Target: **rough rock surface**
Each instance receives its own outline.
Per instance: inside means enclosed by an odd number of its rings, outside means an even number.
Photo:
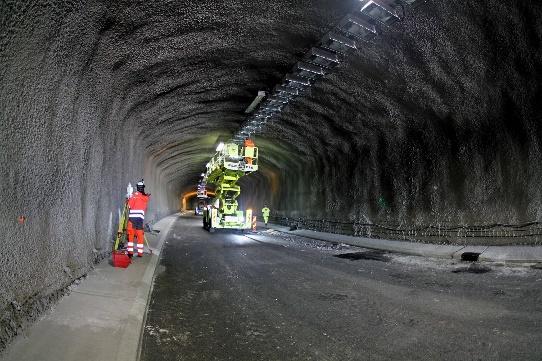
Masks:
[[[73,280],[86,272],[98,255],[107,251],[127,182],[144,176],[153,197],[148,216],[149,221],[178,208],[180,195],[192,188],[218,140],[227,139],[244,119],[243,111],[259,90],[270,90],[303,54],[353,6],[357,1],[318,0],[132,1],[25,1],[5,0],[0,3],[0,224],[3,232],[0,265],[1,346],[15,334],[26,318]],[[538,102],[542,99],[542,4],[537,1],[507,1],[445,2],[429,0],[395,27],[388,29],[373,43],[363,44],[338,70],[313,88],[310,95],[291,104],[280,119],[256,139],[262,150],[262,173],[242,182],[255,196],[243,202],[258,208],[265,199],[278,214],[414,226],[433,224],[519,223],[542,220],[541,114]],[[27,217],[22,225],[16,221],[19,216]]]

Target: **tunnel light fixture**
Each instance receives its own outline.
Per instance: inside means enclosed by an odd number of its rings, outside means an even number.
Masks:
[[[295,64],[291,72],[284,77],[283,81],[276,86],[269,97],[265,99],[268,95],[261,91],[256,98],[244,112],[248,115],[240,128],[233,137],[236,141],[241,141],[247,136],[261,130],[262,125],[274,121],[286,105],[297,96],[301,96],[308,93],[313,83],[336,67],[347,53],[357,49],[358,40],[370,40],[379,34],[381,24],[389,26],[404,17],[404,4],[410,7],[424,2],[420,0],[357,0],[358,6],[353,9],[353,13],[344,17],[339,23],[335,29],[327,33],[321,40],[318,46],[311,48],[299,62]]]
[[[257,96],[245,111],[245,114],[248,114],[253,112],[254,110],[266,96],[266,92],[264,91],[259,91]]]
[[[375,25],[364,19],[358,16],[350,14],[348,15],[339,23],[338,28],[345,32],[354,36],[361,39],[368,40],[372,39],[377,33]]]
[[[273,113],[273,115],[276,113],[280,112],[283,108],[285,104],[286,103],[276,102],[272,102],[274,103],[269,103],[267,108],[269,113]]]
[[[250,130],[255,130],[259,128],[259,126],[255,124],[250,124],[246,126],[245,129]]]
[[[295,98],[294,96],[288,93],[280,92],[275,92],[273,96],[278,98],[283,99],[289,102]]]
[[[266,118],[270,117],[270,114],[268,113],[260,112],[255,115],[255,119],[261,121],[265,121]]]
[[[288,94],[292,96],[297,96],[299,93],[300,92],[296,89],[279,85],[278,84],[275,88],[275,92],[278,93]]]
[[[289,102],[289,100],[288,98],[284,98],[277,95],[275,95],[269,98],[269,102],[272,104],[285,104]]]
[[[275,107],[267,106],[269,107],[263,108],[261,114],[265,117],[267,117],[272,116],[280,110],[281,109],[279,109]]]
[[[298,84],[285,80],[283,80],[283,82],[279,85],[282,87],[291,89],[292,91],[296,91],[298,95],[299,96],[304,94],[306,89],[305,86]]]
[[[274,116],[278,112],[264,112],[266,113],[260,113],[262,114],[258,117],[263,121],[267,121],[270,118]]]
[[[225,146],[224,142],[220,142],[217,147],[216,150],[217,152],[221,152],[224,148]]]
[[[345,53],[349,50],[353,50],[357,49],[355,41],[337,33],[333,31],[328,33],[322,38],[321,43],[322,47],[337,52]]]
[[[273,93],[274,98],[275,97],[277,97],[288,100],[289,101],[293,100],[295,97],[295,96],[288,92],[277,92],[279,91]]]
[[[371,0],[364,4],[360,10],[361,13],[382,23],[389,26],[402,18],[398,8],[393,4],[387,0]]]
[[[400,0],[403,2],[408,5],[412,6],[417,5],[421,3],[423,3],[424,0]]]
[[[293,83],[300,84],[304,86],[310,86],[311,84],[309,80],[309,79],[300,76],[292,75],[288,74],[287,76],[286,74],[285,80],[290,82]]]
[[[316,65],[325,67],[330,68],[335,67],[339,62],[337,54],[328,50],[325,50],[321,48],[314,47],[306,54],[305,59],[306,61]]]
[[[303,89],[310,86],[310,82],[308,79],[293,75],[289,74],[285,77],[284,83],[283,85],[298,89]]]
[[[277,101],[285,103],[285,104],[289,102],[294,98],[288,94],[280,93],[275,93],[272,98],[272,99],[276,99]]]
[[[299,76],[305,78],[312,79],[323,76],[325,73],[323,68],[319,66],[305,62],[301,61],[294,66],[293,73],[297,76]]]
[[[262,108],[264,111],[269,112],[275,112],[281,109],[284,104],[285,103],[277,102],[272,102],[271,100],[267,100],[265,104]]]

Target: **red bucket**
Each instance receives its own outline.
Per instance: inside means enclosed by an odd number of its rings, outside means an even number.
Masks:
[[[131,260],[125,252],[121,251],[114,251],[112,252],[113,262],[113,266],[116,267],[122,268],[126,268],[130,265],[131,261]]]

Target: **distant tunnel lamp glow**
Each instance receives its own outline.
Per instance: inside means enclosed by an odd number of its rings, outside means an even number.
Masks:
[[[184,193],[181,197],[181,206],[182,210],[187,210],[188,202],[188,200],[192,198],[197,196],[197,191],[189,191],[191,192]],[[207,191],[207,195],[210,196],[215,196],[215,192],[209,191]]]

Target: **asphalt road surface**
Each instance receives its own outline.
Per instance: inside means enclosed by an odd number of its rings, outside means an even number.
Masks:
[[[143,339],[142,360],[234,360],[238,361],[275,360],[542,360],[542,270],[532,268],[463,263],[450,260],[435,260],[384,253],[343,245],[334,245],[271,231],[248,235],[216,232],[212,235],[201,228],[201,217],[186,217],[179,218],[169,233],[160,264],[149,308]]]

